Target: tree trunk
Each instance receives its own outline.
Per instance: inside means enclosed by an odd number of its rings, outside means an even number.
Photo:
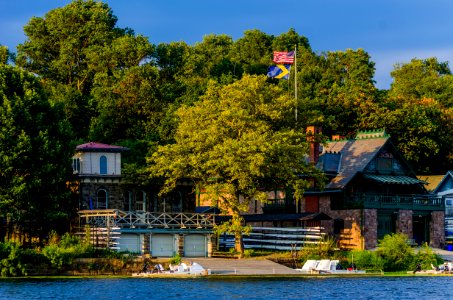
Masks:
[[[241,231],[237,231],[236,233],[235,231],[235,250],[238,254],[239,252],[239,258],[243,258],[244,256],[244,251],[243,236]]]

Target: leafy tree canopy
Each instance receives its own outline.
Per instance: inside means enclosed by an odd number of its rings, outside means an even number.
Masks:
[[[223,86],[211,84],[202,99],[191,107],[183,106],[176,112],[180,120],[175,139],[177,143],[160,147],[150,159],[149,170],[153,176],[161,176],[165,178],[165,185],[161,193],[169,192],[183,178],[191,179],[199,186],[205,189],[212,202],[232,214],[235,233],[237,237],[240,232],[240,213],[245,211],[252,199],[266,200],[267,196],[263,189],[271,187],[292,187],[296,198],[300,198],[308,183],[307,178],[300,175],[309,175],[317,179],[322,178],[314,167],[306,162],[308,146],[304,135],[288,127],[286,119],[290,116],[294,102],[282,89],[267,82],[264,76],[246,76],[231,85]]]
[[[71,177],[70,160],[73,148],[69,138],[68,124],[60,118],[61,114],[55,109],[51,107],[40,84],[35,76],[16,67],[0,64],[0,210],[3,215],[14,221],[19,231],[36,235],[44,234],[49,231],[49,226],[56,225],[60,220],[68,221],[71,207],[66,183]]]

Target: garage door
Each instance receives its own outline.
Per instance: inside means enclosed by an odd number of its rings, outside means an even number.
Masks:
[[[206,238],[204,235],[198,234],[192,234],[190,235],[186,235],[184,238],[184,256],[189,257],[206,257],[207,255],[207,247]]]
[[[121,252],[142,253],[142,245],[143,239],[142,235],[136,234],[121,234],[119,240],[118,238],[119,246],[119,251]]]
[[[152,256],[157,257],[172,257],[175,253],[175,242],[174,235],[166,234],[153,234],[151,237],[151,252]]]

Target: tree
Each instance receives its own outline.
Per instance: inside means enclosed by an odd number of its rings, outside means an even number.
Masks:
[[[70,181],[72,174],[70,163],[73,148],[69,138],[68,124],[61,118],[61,114],[57,109],[51,107],[40,84],[35,76],[18,68],[7,65],[0,65],[0,213],[8,220],[10,225],[8,235],[18,231],[20,238],[31,237],[42,237],[53,227],[68,223],[71,210],[70,194],[66,184]]]
[[[419,100],[423,98],[429,98],[437,100],[441,104],[446,107],[453,108],[453,78],[447,62],[440,62],[435,58],[422,59],[412,59],[410,63],[396,65],[391,74],[394,79],[389,92],[389,97],[399,102],[406,101]]]
[[[366,117],[366,123],[373,128],[385,128],[392,138],[393,143],[404,155],[418,173],[427,174],[443,174],[450,170],[453,162],[453,137],[450,133],[453,129],[453,115],[451,100],[453,78],[448,67],[447,63],[440,63],[434,58],[423,60],[413,59],[410,63],[396,66],[392,74],[394,78],[391,88],[388,92],[388,96],[381,99],[376,110]]]
[[[23,27],[28,40],[18,46],[17,64],[29,71],[39,75],[48,93],[51,104],[58,104],[63,106],[65,115],[72,125],[77,138],[86,138],[90,124],[91,118],[97,115],[97,105],[91,96],[92,90],[97,74],[111,73],[115,71],[137,66],[146,59],[150,58],[154,48],[143,36],[135,36],[133,30],[116,27],[117,18],[106,3],[90,0],[74,0],[66,6],[49,11],[44,17],[34,17]]]
[[[7,64],[9,61],[14,59],[14,55],[13,54],[9,52],[8,47],[4,46],[3,47],[0,43],[0,65],[3,64]]]
[[[417,101],[415,100],[408,102],[401,101],[395,108],[394,103],[389,104],[390,108],[386,106],[380,106],[375,112],[371,114],[368,123],[372,128],[384,128],[391,136],[393,142],[398,149],[413,167],[417,173],[426,174],[444,174],[450,169],[453,162],[453,136],[451,133],[453,129],[453,109],[448,109],[441,106],[439,102],[432,99],[425,98]]]
[[[236,78],[240,78],[243,72],[253,75],[262,75],[266,74],[271,61],[272,51],[272,37],[258,30],[249,30],[244,32],[244,36],[235,41],[231,53],[232,60],[234,64],[234,69],[233,73]]]
[[[363,49],[353,50],[349,49],[345,51],[328,52],[318,56],[303,50],[302,57],[298,61],[298,88],[300,115],[299,123],[303,125],[312,124],[318,124],[323,126],[323,132],[328,135],[333,134],[352,135],[359,129],[368,129],[368,125],[365,121],[367,116],[374,111],[376,105],[375,100],[377,92],[373,82],[374,68],[374,63],[370,61],[370,57]]]
[[[294,104],[293,99],[277,86],[267,83],[265,76],[245,76],[240,80],[226,87],[211,83],[205,95],[191,107],[183,106],[176,112],[180,120],[174,144],[159,147],[149,160],[149,170],[153,177],[163,176],[166,181],[160,193],[170,192],[180,179],[187,178],[192,180],[196,186],[203,188],[212,203],[231,215],[231,221],[219,229],[234,233],[236,240],[236,250],[243,252],[241,239],[244,228],[241,213],[246,211],[252,199],[267,201],[266,187],[291,187],[297,200],[301,198],[304,188],[308,187],[307,175],[320,181],[321,175],[314,167],[306,162],[306,155],[308,151],[308,142],[303,134],[288,127],[287,119],[292,115],[291,110]]]

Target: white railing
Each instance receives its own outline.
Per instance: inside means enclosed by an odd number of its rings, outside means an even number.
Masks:
[[[113,209],[107,209],[105,210],[83,210],[78,212],[81,225],[89,224],[99,227],[142,228],[148,228],[197,229],[212,229],[215,224],[215,220],[214,215],[210,214],[190,213],[176,213],[154,212],[124,211]]]

